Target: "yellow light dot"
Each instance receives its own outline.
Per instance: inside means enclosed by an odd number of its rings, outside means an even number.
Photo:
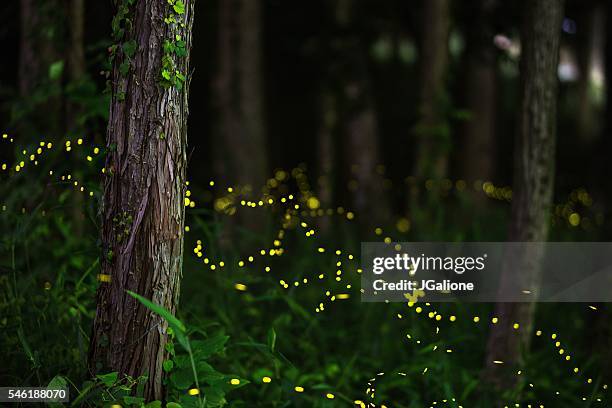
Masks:
[[[568,220],[570,224],[571,225],[575,227],[579,225],[580,223],[580,219],[581,219],[579,214],[574,212],[569,216]]]
[[[240,380],[236,378],[232,378],[230,381],[230,384],[233,385],[238,385],[240,384]]]
[[[354,213],[349,211],[350,212],[347,212],[346,217],[349,221],[350,220],[354,219]]]
[[[497,317],[493,317],[491,320],[492,323],[494,324],[498,323],[498,319]]]
[[[476,323],[480,321],[480,318],[477,316],[476,315],[473,319],[474,322]]]
[[[296,386],[295,385],[294,390],[299,393],[304,392],[304,388],[300,386]]]
[[[191,388],[193,389],[189,389],[188,392],[189,395],[194,396],[199,394],[199,389],[195,388]]]
[[[520,327],[518,323],[514,323],[513,325],[513,329],[517,330]]]
[[[456,321],[456,316],[453,315],[449,317],[449,320],[452,322]]]
[[[326,398],[330,399],[334,399],[335,398],[334,394],[330,393],[327,393],[326,396]]]
[[[308,208],[314,210],[318,209],[320,206],[320,202],[315,196],[308,198],[307,203]]]
[[[269,383],[273,380],[270,377],[266,376],[265,375],[262,379],[262,382],[265,383]]]
[[[417,307],[416,309],[415,307],[415,311],[416,313],[420,313],[422,312],[422,308],[421,307]]]
[[[247,286],[243,284],[239,283],[236,283],[234,286],[236,290],[242,291],[246,291],[247,290]]]

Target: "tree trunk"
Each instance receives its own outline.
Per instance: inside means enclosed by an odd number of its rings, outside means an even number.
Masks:
[[[70,0],[67,6],[67,13],[69,24],[69,46],[66,51],[67,63],[67,80],[73,84],[83,80],[86,73],[84,46],[84,15],[85,9],[84,0]],[[68,100],[66,105],[66,127],[69,132],[81,131],[82,126],[78,123],[81,110],[78,104],[72,101]]]
[[[450,22],[450,0],[425,0],[424,4],[423,27],[423,38],[420,50],[421,54],[420,63],[420,113],[421,117],[416,129],[417,140],[417,154],[415,160],[414,175],[420,179],[431,178],[438,180],[446,176],[448,164],[448,155],[450,144],[448,126],[446,119],[447,100],[445,87],[448,62],[448,46]]]
[[[322,208],[332,208],[334,201],[334,196],[335,176],[336,169],[334,165],[336,151],[335,134],[337,117],[336,106],[336,98],[332,91],[326,87],[322,85],[319,107],[319,123],[317,139],[318,167],[318,179],[317,181],[319,202]],[[317,223],[321,232],[325,233],[329,231],[332,218],[326,215],[318,218]]]
[[[70,0],[67,5],[67,10],[69,37],[68,47],[65,51],[67,62],[67,80],[70,86],[74,87],[80,82],[84,80],[86,73],[86,69],[84,47],[84,15],[85,9],[84,0]],[[70,95],[65,95],[65,112],[66,116],[65,127],[69,135],[82,135],[84,128],[81,118],[83,110],[79,103],[72,100]],[[73,227],[74,235],[78,237],[82,237],[84,232],[85,212],[84,214],[84,198],[82,194],[72,194],[73,214]],[[82,179],[82,172],[75,168],[75,175],[78,179]]]
[[[134,291],[174,313],[177,307],[182,269],[189,72],[189,53],[191,48],[194,0],[184,0],[184,11],[169,4],[167,0],[139,0],[127,9],[130,22],[118,40],[122,46],[115,51],[112,79],[112,98],[108,128],[102,218],[101,282],[97,295],[97,311],[92,332],[89,363],[92,372],[116,371],[135,377],[147,375],[144,393],[147,400],[163,398],[162,363],[168,356],[165,346],[167,342],[167,322],[127,294],[126,290]],[[164,45],[180,46],[184,40],[184,52],[169,52]],[[178,23],[165,24],[165,17],[174,17]],[[176,72],[185,77],[183,82]]]
[[[494,152],[497,80],[496,51],[493,44],[494,30],[492,21],[497,1],[477,1],[473,12],[468,18],[468,25],[465,86],[466,108],[470,113],[470,117],[464,125],[464,149],[461,159],[463,169],[463,176],[470,184],[477,180],[491,180],[494,176]]]
[[[592,72],[595,67],[599,57],[598,50],[601,46],[600,40],[605,36],[604,31],[605,6],[597,1],[585,1],[581,6],[581,11],[577,22],[578,28],[576,32],[577,40],[576,50],[579,73],[577,84],[577,137],[586,144],[593,142],[598,130],[596,125],[598,121],[596,105],[592,93]]]
[[[508,254],[501,271],[500,294],[509,286],[515,287],[517,283],[510,283],[520,278],[522,287],[531,288],[536,296],[541,270],[540,266],[543,247],[541,243],[547,240],[550,221],[549,212],[552,201],[554,182],[556,123],[557,71],[563,6],[563,0],[534,0],[525,3],[525,17],[523,22],[521,67],[521,102],[517,136],[515,144],[515,165],[513,199],[509,241],[532,241],[530,249],[518,254]],[[492,325],[488,340],[484,379],[499,388],[510,388],[516,384],[516,366],[522,363],[521,353],[529,347],[535,307],[535,303],[497,303],[494,314],[499,318],[499,323]],[[513,323],[520,324],[520,330],[513,330]],[[505,361],[503,365],[495,364],[495,360]]]
[[[381,162],[379,139],[378,122],[370,86],[365,49],[353,16],[355,7],[360,3],[350,0],[339,0],[336,5],[336,23],[343,34],[339,51],[344,57],[341,70],[342,92],[342,117],[341,130],[345,147],[343,152],[346,163],[350,169],[350,178],[349,187],[352,197],[352,205],[362,226],[371,234],[373,226],[384,224],[390,214],[389,204],[383,188],[384,183],[383,176],[377,172],[377,167]]]
[[[54,0],[37,1],[33,0],[20,0],[20,44],[19,67],[19,93],[23,100],[32,103],[32,96],[40,93],[43,86],[49,87],[51,82],[49,74],[50,67],[53,63],[62,61],[62,55],[60,49],[62,28],[65,23],[63,13],[62,1]],[[50,89],[46,89],[44,102],[36,106],[26,106],[27,117],[22,122],[20,133],[26,134],[38,137],[42,133],[49,136],[59,136],[62,128],[62,112],[63,106],[61,98],[51,94]],[[62,77],[54,79],[60,87]]]
[[[215,137],[216,152],[214,165],[216,174],[224,182],[234,186],[238,185],[245,188],[247,192],[254,192],[257,199],[261,188],[265,184],[267,173],[267,157],[264,112],[261,30],[261,12],[262,2],[245,0],[220,0],[219,5],[218,69],[213,84],[213,93],[219,120]]]

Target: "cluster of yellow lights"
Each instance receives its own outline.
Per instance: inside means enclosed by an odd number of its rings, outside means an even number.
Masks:
[[[282,256],[285,251],[282,244],[287,229],[300,227],[306,237],[315,237],[315,229],[305,221],[304,217],[328,216],[336,214],[344,216],[348,220],[354,220],[355,214],[351,211],[347,211],[342,207],[323,209],[319,198],[311,191],[304,168],[298,167],[290,171],[276,170],[274,177],[267,180],[262,197],[255,199],[242,198],[242,194],[250,189],[236,186],[223,189],[226,193],[214,201],[214,209],[232,216],[236,211],[237,204],[245,208],[269,207],[279,205],[284,206],[283,224],[271,246],[237,261],[238,269],[256,263],[256,258]],[[583,189],[576,189],[571,193],[567,202],[554,207],[553,217],[565,219],[570,226],[574,227],[585,224],[589,219],[581,217],[575,208],[580,205],[586,208],[592,206],[592,197]],[[34,152],[22,151],[24,158],[12,167],[3,162],[0,168],[4,171],[12,169],[19,173],[29,162],[38,165],[38,160],[45,150],[53,149],[53,143],[41,141]],[[472,184],[475,191],[482,191],[487,197],[498,200],[512,201],[512,189],[506,186],[500,187],[490,182],[478,181]],[[440,322],[447,320],[451,323],[458,321],[455,315],[443,316],[432,308],[431,304],[416,305],[414,301],[408,301],[408,306],[416,315],[426,316],[433,321]],[[326,289],[324,299],[314,308],[317,313],[324,311],[327,303],[350,298],[351,284],[346,284],[333,292]],[[446,179],[439,182],[427,179],[424,184],[428,192],[438,188],[443,192],[448,192],[454,188],[458,191],[464,191],[469,187],[465,180],[453,181]],[[336,256],[336,272],[333,279],[340,284],[343,274],[343,260],[353,261],[355,257],[351,254],[344,255],[341,249],[329,250],[320,245],[315,251],[320,254],[333,251]],[[226,265],[224,260],[213,261],[204,255],[203,241],[198,239],[193,250],[196,257],[201,259],[213,271]],[[301,286],[325,278],[325,273],[317,273],[313,278],[305,277],[291,281],[279,280],[280,286],[285,289]],[[273,190],[278,189],[291,178],[295,180],[299,190],[297,197],[292,194],[277,196],[272,195]],[[557,354],[566,362],[571,362],[571,356],[562,345],[555,332],[549,335]],[[411,222],[407,217],[400,217],[395,226],[398,232],[405,233],[411,229]],[[60,176],[61,181],[68,182],[81,192],[86,192],[86,188],[69,174]],[[188,181],[183,203],[188,208],[195,208],[196,204],[189,189]],[[368,382],[365,394],[370,399],[374,399],[376,376]],[[394,241],[390,235],[383,236],[384,230],[378,226],[374,231],[375,236],[382,238],[385,243],[390,244]],[[70,152],[75,144],[79,146],[83,144],[83,139],[79,138],[74,141],[68,140],[64,143],[65,151]],[[239,292],[248,291],[248,285],[236,281],[234,288]],[[93,162],[93,156],[100,154],[100,147],[93,147],[92,154],[85,157],[88,162]],[[440,347],[434,343],[431,351],[444,350],[448,355],[454,350],[449,347]],[[361,407],[376,407],[374,403],[354,400],[355,405]],[[306,389],[301,385],[296,385],[293,390],[297,393],[303,393]],[[326,392],[321,396],[330,400],[336,397],[332,392]],[[271,377],[265,376],[260,379],[263,384],[268,384],[273,381]],[[474,316],[470,319],[476,325],[482,322],[481,316]],[[233,377],[229,382],[233,385],[241,385],[241,380]],[[576,375],[580,373],[579,366],[572,366],[571,373]],[[199,395],[199,390],[195,388],[188,390],[189,395]],[[491,324],[498,324],[500,319],[494,316],[489,319]],[[5,133],[1,138],[13,143],[14,139]],[[515,331],[521,331],[520,324],[515,322],[512,326]],[[416,185],[416,179],[408,177],[406,183]],[[543,331],[538,329],[535,333],[536,337],[544,336]],[[454,398],[441,400],[441,403],[456,402]],[[587,378],[584,383],[590,386],[593,382],[593,378]],[[427,375],[429,367],[424,367],[421,375]],[[271,272],[271,267],[267,265],[262,269],[266,272]],[[211,179],[208,186],[213,187],[217,184]],[[435,331],[436,336],[440,333],[440,329],[436,324]],[[439,406],[440,402],[434,401],[430,406]],[[495,360],[493,364],[505,364],[500,360]],[[603,384],[602,390],[607,390],[608,386]],[[407,334],[408,341],[413,339],[411,335]],[[402,319],[403,315],[397,314],[397,319]],[[189,233],[189,226],[185,226],[185,231]],[[361,274],[361,269],[357,268],[355,272]],[[89,190],[89,196],[93,196],[93,192]],[[588,306],[595,311],[596,306]],[[396,375],[406,376],[405,372]],[[520,370],[515,374],[522,375]],[[415,340],[418,345],[421,340]]]

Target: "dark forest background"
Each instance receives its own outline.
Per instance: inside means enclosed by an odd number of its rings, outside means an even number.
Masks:
[[[358,252],[361,241],[503,241],[508,238],[520,97],[521,24],[527,2],[490,0],[360,1],[202,0],[196,1],[189,85],[187,234],[179,317],[190,326],[190,336],[220,343],[204,354],[218,376],[208,384],[209,406],[350,406],[355,400],[392,407],[453,406],[492,406],[493,402],[542,404],[555,407],[606,406],[611,361],[609,307],[603,304],[537,305],[534,328],[545,333],[541,340],[535,334],[521,364],[526,375],[500,388],[482,386],[488,322],[495,305],[429,305],[419,314],[403,305],[363,304],[359,302]],[[0,3],[0,38],[3,45],[0,70],[0,131],[8,136],[0,141],[0,202],[0,351],[0,385],[47,385],[51,380],[67,381],[79,404],[138,406],[142,402],[123,398],[126,384],[106,377],[92,380],[85,363],[98,282],[100,172],[107,143],[109,50],[115,45],[113,21],[117,6],[110,1],[11,0]],[[612,140],[609,133],[612,128],[612,4],[602,0],[566,0],[562,25],[558,71],[554,195],[549,220],[551,241],[608,241],[612,236]],[[184,377],[185,356],[179,355],[169,370],[168,397],[190,407],[186,392],[195,385]],[[283,221],[284,211],[256,203],[261,195],[275,199],[292,194],[303,208],[300,221]],[[287,256],[249,261],[248,255],[269,247],[282,247]],[[350,300],[331,302],[325,290],[351,293]],[[30,161],[29,155],[50,142],[56,147]],[[437,334],[435,314],[443,315],[442,334]],[[311,226],[318,231],[314,241],[303,235]],[[335,278],[336,268],[348,275],[341,285]],[[222,269],[223,273],[211,273],[209,262]],[[240,201],[253,201],[253,210]]]

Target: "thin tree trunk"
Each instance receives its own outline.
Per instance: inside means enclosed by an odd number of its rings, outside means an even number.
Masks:
[[[79,81],[83,80],[86,72],[84,46],[84,15],[85,9],[84,0],[70,0],[68,7],[67,13],[69,24],[69,46],[67,50],[67,78],[70,83],[75,84]],[[78,104],[68,100],[66,105],[66,127],[69,132],[79,131],[82,130],[78,120],[81,110]]]
[[[97,310],[91,338],[89,365],[93,372],[115,371],[135,377],[147,375],[144,393],[146,399],[163,399],[162,364],[167,357],[167,322],[128,295],[125,290],[135,291],[174,313],[177,307],[182,269],[189,70],[189,54],[191,47],[194,0],[184,0],[184,13],[175,12],[166,0],[139,0],[128,10],[132,23],[120,40],[124,51],[116,50],[112,75],[112,98],[107,135],[107,157],[105,172],[102,223],[101,281],[97,296]],[[172,74],[177,71],[186,77],[183,85],[179,79],[173,84],[162,79],[162,56],[170,57],[173,66],[164,68]],[[184,42],[186,55],[168,54],[164,49],[165,40],[175,44],[179,37]],[[178,24],[164,24],[164,17],[175,15]],[[130,40],[135,40],[137,48],[130,59]],[[124,63],[129,60],[129,69],[126,74]]]
[[[336,99],[332,92],[327,88],[323,87],[321,94],[319,106],[320,111],[319,114],[318,144],[317,148],[318,156],[318,181],[317,179],[319,201],[322,208],[331,208],[333,204],[334,190],[335,180],[334,175],[336,170],[334,165],[335,161],[336,146],[334,137],[335,133],[337,117]],[[327,216],[323,216],[317,219],[319,228],[322,232],[328,232],[330,227],[331,217]]]
[[[516,287],[516,280],[520,279],[520,287],[531,288],[536,297],[541,270],[542,244],[547,239],[550,221],[549,212],[553,196],[556,135],[557,72],[561,26],[563,15],[563,0],[534,0],[525,3],[525,17],[523,22],[521,68],[522,95],[515,148],[515,161],[514,188],[509,241],[533,241],[528,250],[513,254],[513,259],[508,253],[501,272],[500,294],[508,287]],[[528,349],[531,335],[535,307],[535,303],[497,303],[495,313],[500,322],[491,326],[487,347],[484,379],[499,388],[510,388],[517,383],[516,366],[522,363],[521,353]],[[519,323],[520,330],[513,330],[514,323]],[[506,364],[494,364],[497,359]]]
[[[261,12],[262,2],[245,0],[221,0],[219,4],[219,23],[218,56],[219,64],[213,84],[213,92],[219,119],[215,138],[216,152],[214,165],[215,173],[225,182],[234,186],[239,185],[254,193],[256,198],[266,181],[267,169],[267,157],[264,112],[261,29]]]
[[[38,1],[34,0],[20,0],[20,28],[19,83],[19,92],[24,101],[32,101],[32,96],[36,94],[42,87],[50,85],[49,69],[52,64],[62,60],[60,49],[61,39],[59,35],[62,31],[64,20],[62,3],[57,0]],[[24,134],[41,134],[59,136],[63,123],[61,114],[63,107],[62,100],[57,97],[49,96],[40,106],[25,106],[29,111],[27,115],[27,124],[22,125]],[[57,83],[61,85],[61,78],[56,78]]]
[[[605,12],[604,5],[594,1],[585,1],[578,22],[577,37],[578,43],[576,49],[579,74],[577,85],[577,136],[584,142],[589,143],[593,141],[597,132],[596,104],[591,93],[592,73],[599,55],[598,50],[601,46],[600,42],[604,35],[604,24],[603,17]]]
[[[370,87],[365,50],[358,31],[353,20],[354,8],[360,3],[349,0],[339,0],[336,5],[336,22],[344,34],[340,52],[345,56],[342,81],[343,92],[342,97],[342,131],[345,148],[344,153],[346,162],[350,168],[351,181],[349,187],[352,193],[352,204],[363,227],[370,233],[373,226],[383,224],[390,215],[389,204],[384,192],[382,175],[377,173],[377,167],[381,162],[378,125],[377,117]]]
[[[420,179],[427,178],[440,179],[446,176],[448,164],[448,155],[450,143],[445,115],[446,105],[446,76],[448,65],[448,44],[450,24],[450,0],[425,0],[424,4],[423,29],[423,38],[420,50],[421,54],[420,62],[421,66],[420,81],[420,113],[421,117],[416,130],[418,140],[414,171],[414,175]]]
[[[69,32],[69,45],[66,50],[67,68],[67,80],[70,85],[74,87],[81,81],[83,81],[86,73],[84,46],[84,15],[85,9],[84,0],[70,0],[67,5],[67,10],[66,14],[69,22],[68,28]],[[82,114],[82,107],[71,99],[70,95],[64,95],[66,119],[65,123],[65,127],[69,135],[82,135],[83,130],[83,124],[79,121]],[[83,195],[78,193],[72,195],[73,215],[73,231],[76,237],[83,237],[85,216],[84,209],[84,199]],[[77,179],[81,179],[82,174],[79,170],[75,170]]]
[[[497,79],[496,70],[496,52],[492,41],[494,34],[492,19],[497,1],[477,1],[474,12],[468,19],[468,36],[467,41],[465,86],[466,108],[471,114],[464,127],[464,149],[461,159],[463,166],[463,177],[471,183],[477,180],[491,180],[494,175],[494,153]]]

